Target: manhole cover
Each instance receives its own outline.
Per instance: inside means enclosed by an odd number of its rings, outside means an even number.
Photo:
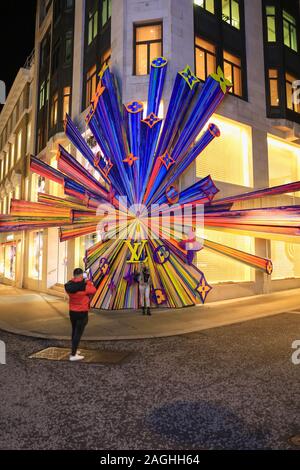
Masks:
[[[291,437],[290,437],[289,441],[292,445],[297,446],[299,446],[300,448],[300,434],[296,434],[298,435],[295,435]]]
[[[131,352],[113,351],[109,351],[89,350],[80,348],[81,353],[85,358],[81,361],[76,362],[79,363],[87,363],[110,364],[119,364],[133,354]],[[41,359],[55,361],[69,361],[70,349],[66,348],[51,347],[40,351],[29,356],[30,359]]]

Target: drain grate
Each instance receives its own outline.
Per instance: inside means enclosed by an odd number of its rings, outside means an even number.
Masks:
[[[75,363],[114,364],[121,364],[124,360],[129,358],[133,353],[129,352],[115,351],[109,351],[89,350],[80,348],[81,353],[84,357],[84,359]],[[40,351],[29,356],[30,359],[41,359],[53,361],[69,361],[70,349],[66,348],[51,347]]]
[[[298,435],[295,435],[289,438],[289,441],[292,445],[300,447],[300,434],[296,434]]]

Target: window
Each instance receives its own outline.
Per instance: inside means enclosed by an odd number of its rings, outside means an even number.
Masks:
[[[31,121],[29,121],[27,125],[27,136],[26,151],[27,156],[30,152],[31,140]]]
[[[103,53],[101,57],[101,68],[105,65],[110,65],[111,59],[111,49],[109,49]]]
[[[297,80],[294,76],[288,73],[285,74],[286,88],[286,104],[287,108],[295,112],[300,113],[300,103],[296,103],[298,102],[294,99],[295,88],[293,86],[294,82],[298,81]]]
[[[211,43],[196,36],[195,43],[195,53],[196,73],[197,77],[204,81],[205,81],[208,76],[216,71],[216,47]]]
[[[271,240],[271,256],[273,263],[274,269],[272,275],[272,280],[292,278],[300,278],[300,245],[281,241],[277,241]]]
[[[194,0],[194,4],[198,6],[199,6],[207,11],[208,11],[213,14],[214,14],[214,0]]]
[[[86,86],[86,106],[87,108],[90,104],[96,89],[97,82],[96,77],[96,65],[95,65],[88,71],[87,75]]]
[[[73,7],[73,0],[66,0],[65,9],[68,10],[72,9]]]
[[[197,267],[204,272],[210,284],[214,284],[238,282],[250,282],[254,280],[255,273],[251,267],[238,262],[226,256],[224,256],[206,248],[205,248],[197,253],[196,262]],[[234,248],[238,248],[248,253],[255,254],[255,239],[249,236],[239,235],[208,229],[204,229],[204,235],[202,229],[200,234],[198,229],[197,234],[199,238],[203,237],[211,241]]]
[[[268,152],[269,174],[269,187],[290,183],[291,182],[300,180],[300,146],[292,144],[269,135],[268,136]],[[282,205],[286,205],[286,196],[282,196],[280,204]],[[298,197],[300,196],[299,192],[295,192],[295,196]]]
[[[72,54],[73,50],[72,45],[72,31],[68,31],[66,34],[65,41],[65,63],[66,65],[70,65],[72,61]]]
[[[113,0],[103,0],[102,3],[102,28],[108,22],[111,16],[111,1]]]
[[[29,241],[29,277],[39,280],[42,278],[42,272],[43,250],[43,232],[41,231],[30,232]]]
[[[56,92],[53,97],[52,99],[51,114],[51,120],[50,118],[51,126],[52,128],[56,126],[58,119],[58,92]]]
[[[141,26],[135,26],[135,60],[134,75],[146,75],[150,73],[150,66],[153,59],[162,55],[162,23],[157,23],[149,25]]]
[[[206,148],[196,160],[196,177],[202,178],[210,174],[213,180],[247,187],[253,187],[252,139],[251,128],[245,125],[218,115],[213,115],[210,121],[216,124],[219,128],[221,132],[221,137],[216,139],[209,145]]]
[[[240,29],[240,18],[239,5],[239,1],[237,0],[222,0],[222,19],[229,24],[234,27],[238,29]]]
[[[297,52],[298,51],[297,36],[296,21],[294,17],[285,11],[283,11],[283,22],[284,40],[284,44],[288,47]]]
[[[64,88],[63,103],[63,119],[65,119],[66,114],[69,114],[70,112],[70,105],[71,91],[71,87],[66,87]]]
[[[9,170],[9,154],[7,153],[5,153],[5,174],[6,176]]]
[[[224,51],[223,55],[224,65],[224,74],[226,78],[232,82],[233,86],[229,92],[241,97],[243,93],[242,90],[242,78],[241,63],[241,59],[225,51]]]
[[[54,24],[57,21],[60,16],[61,12],[61,1],[63,0],[54,0],[53,13]]]
[[[276,11],[275,6],[267,6],[266,8],[267,28],[267,38],[268,42],[276,42]]]
[[[10,168],[13,168],[14,164],[15,152],[15,145],[14,142],[11,146],[11,150],[10,148],[11,152],[10,163]]]
[[[52,64],[52,74],[54,74],[58,68],[59,67],[60,49],[60,41],[58,40],[55,44],[53,49]]]
[[[46,84],[44,80],[40,86],[39,99],[39,109],[40,111],[43,107],[45,103],[46,99]]]
[[[270,106],[275,107],[279,106],[280,104],[279,95],[278,70],[276,69],[270,69],[268,70],[269,80],[270,102]]]
[[[98,10],[96,9],[94,10],[89,12],[88,17],[88,44],[89,46],[96,37],[98,32]]]
[[[22,151],[22,130],[20,130],[17,137],[17,159],[18,161],[21,157]]]

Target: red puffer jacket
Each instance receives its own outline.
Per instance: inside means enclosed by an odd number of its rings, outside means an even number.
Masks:
[[[85,290],[80,290],[75,293],[69,293],[69,310],[77,312],[88,312],[90,307],[90,303],[91,297],[96,293],[96,289],[91,281],[87,280]],[[82,283],[82,278],[74,278],[69,282],[75,283],[79,282]]]

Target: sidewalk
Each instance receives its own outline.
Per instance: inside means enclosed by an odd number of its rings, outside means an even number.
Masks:
[[[255,296],[239,299],[223,301],[177,310],[155,309],[151,317],[141,315],[141,311],[90,311],[89,322],[84,335],[84,340],[105,340],[138,339],[179,335],[274,315],[293,310],[300,310],[300,288],[266,295]],[[0,285],[0,329],[14,333],[32,337],[58,339],[69,339],[70,329],[68,314],[68,305],[63,299],[46,294],[41,294],[26,290]]]

